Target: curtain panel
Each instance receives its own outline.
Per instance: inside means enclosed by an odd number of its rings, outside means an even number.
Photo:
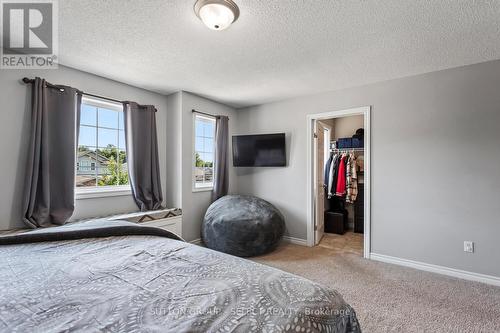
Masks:
[[[212,202],[224,196],[227,195],[229,186],[228,163],[228,126],[229,118],[226,116],[216,116],[216,123],[215,146],[214,184],[212,194]]]
[[[142,105],[132,102],[127,102],[122,106],[124,107],[125,137],[129,178],[134,199],[141,211],[156,210],[162,208],[162,200],[163,202],[160,175],[156,123],[156,110],[154,106],[150,105]]]
[[[75,162],[75,154],[77,143],[76,131],[78,127],[81,102],[81,96],[75,88],[64,86],[54,87],[41,78],[36,78],[31,85],[31,126],[27,167],[23,203],[23,222],[33,228],[46,227],[65,224],[74,212]]]

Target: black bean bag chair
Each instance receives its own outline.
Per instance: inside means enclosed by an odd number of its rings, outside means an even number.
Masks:
[[[268,202],[262,199],[252,196],[232,195],[228,195],[214,202],[208,209],[204,218],[202,229],[202,240],[207,247],[218,251],[242,257],[248,257],[261,255],[270,252],[276,248],[285,231],[285,226],[284,217],[278,209]]]

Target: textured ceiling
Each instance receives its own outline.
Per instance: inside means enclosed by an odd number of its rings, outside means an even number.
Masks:
[[[235,0],[240,7],[241,15],[237,22],[226,31],[213,31],[206,28],[195,15],[192,8],[195,0],[93,0],[60,0],[60,62],[64,65],[162,93],[185,90],[237,107],[252,105],[308,94],[343,88],[491,60],[500,59],[500,0],[250,0]]]

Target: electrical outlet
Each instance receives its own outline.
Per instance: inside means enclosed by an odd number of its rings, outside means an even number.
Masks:
[[[473,253],[474,251],[474,242],[470,241],[464,241],[464,252],[466,252]]]

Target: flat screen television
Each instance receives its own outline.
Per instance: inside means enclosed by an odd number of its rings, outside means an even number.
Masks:
[[[233,154],[233,167],[277,167],[286,166],[286,156],[285,133],[278,133],[276,134],[250,135],[233,136],[232,140]]]

